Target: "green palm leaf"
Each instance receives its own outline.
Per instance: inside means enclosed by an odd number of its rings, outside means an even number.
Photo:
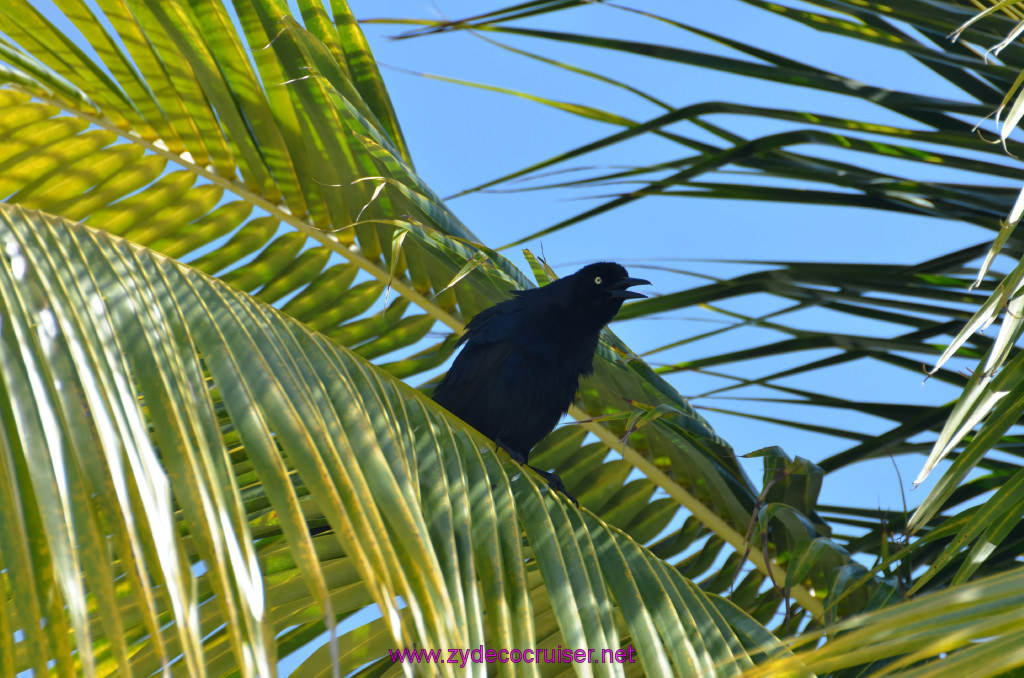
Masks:
[[[407,385],[266,305],[179,263],[128,242],[54,217],[6,206],[0,208],[2,333],[6,463],[0,478],[7,627],[23,629],[22,640],[2,639],[8,669],[46,671],[46,661],[57,658],[59,674],[150,674],[178,661],[189,675],[271,674],[277,659],[366,605],[377,605],[382,618],[339,638],[343,674],[370,662],[390,662],[387,647],[529,647],[614,648],[631,644],[646,672],[713,670],[729,673],[748,665],[749,620],[735,608],[720,607],[663,562],[593,515],[572,510],[478,436]],[[323,671],[335,661],[321,652],[301,671]],[[751,651],[760,652],[769,635],[761,633]]]

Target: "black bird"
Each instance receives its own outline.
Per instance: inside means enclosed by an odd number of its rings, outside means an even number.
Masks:
[[[592,263],[573,274],[536,289],[512,291],[513,297],[480,312],[468,324],[459,342],[466,345],[432,395],[434,400],[504,448],[517,463],[526,464],[533,446],[551,431],[572,403],[581,377],[593,372],[593,358],[602,328],[613,319],[626,299],[645,297],[627,288],[650,282],[628,276],[626,269],[617,263]],[[562,492],[575,503],[556,474],[529,467],[548,480],[550,488]]]

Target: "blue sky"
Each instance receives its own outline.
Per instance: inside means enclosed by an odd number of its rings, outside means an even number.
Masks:
[[[610,134],[614,128],[519,98],[409,74],[409,70],[478,82],[566,102],[590,105],[638,120],[653,118],[663,110],[629,93],[504,51],[464,31],[400,41],[391,39],[404,27],[372,23],[363,26],[384,76],[420,175],[444,197]],[[991,239],[989,231],[956,222],[856,208],[661,197],[650,198],[525,244],[563,275],[592,260],[616,259],[655,283],[652,290],[664,293],[703,284],[700,279],[648,268],[658,266],[727,277],[754,267],[683,260],[716,259],[912,263]],[[739,1],[714,3],[635,2],[630,5],[770,50],[870,85],[963,100],[962,93],[914,61],[891,50],[822,33]],[[650,93],[675,106],[718,100],[810,112],[913,127],[917,125],[858,99],[595,49],[500,34],[501,42],[594,70]],[[448,202],[460,219],[489,246],[503,245],[592,207],[597,190],[471,194]],[[793,378],[786,384],[845,398],[874,401],[943,403],[957,396],[955,389],[905,371],[862,360],[821,374]],[[643,41],[737,57],[737,52],[676,28],[617,8],[594,4],[516,24]],[[717,432],[741,455],[771,444],[815,461],[850,446],[849,441],[740,417],[704,411]],[[872,460],[825,479],[822,502],[902,510],[901,484],[889,459]],[[722,317],[696,308],[669,317],[617,323],[612,328],[639,353],[715,327]],[[380,17],[459,18],[506,6],[502,3],[402,0],[355,0],[349,4],[360,20]],[[889,428],[888,422],[861,415],[695,397],[694,405],[738,409],[781,418],[792,418],[879,433]],[[649,136],[581,158],[567,166],[642,166],[681,155],[677,148]],[[652,364],[690,359],[768,340],[770,332],[753,329],[746,335],[690,344],[649,358]],[[822,323],[849,334],[906,329],[872,327],[826,311],[804,311],[787,319],[791,324],[821,327]],[[722,115],[715,121],[750,138],[793,128],[791,124]],[[668,378],[684,396],[694,397],[728,382],[685,371]],[[918,178],[950,178],[950,171],[893,160],[882,163],[890,171]],[[760,315],[779,306],[777,298],[754,294],[729,306],[733,310]],[[810,360],[805,354],[746,362],[752,376]],[[924,458],[904,457],[897,460],[906,492]],[[911,506],[921,501],[937,472],[924,485],[906,496]],[[833,150],[804,147],[799,152],[840,158]],[[503,252],[526,270],[519,246]],[[760,480],[760,460],[744,463],[755,481]],[[853,160],[878,167],[879,160],[865,156]],[[750,389],[744,396],[767,395]]]

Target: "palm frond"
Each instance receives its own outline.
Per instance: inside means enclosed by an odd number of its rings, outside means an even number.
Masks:
[[[387,648],[535,647],[555,642],[571,648],[633,648],[646,672],[688,671],[691,666],[733,674],[768,647],[750,644],[730,629],[754,623],[735,608],[720,608],[677,571],[592,514],[569,509],[507,458],[500,459],[485,440],[410,387],[267,305],[171,259],[96,230],[12,206],[0,206],[0,301],[5,319],[0,336],[5,412],[5,470],[0,476],[6,610],[22,638],[3,634],[4,655],[15,671],[42,670],[55,659],[60,674],[151,674],[178,663],[196,677],[236,669],[243,675],[271,675],[277,659],[370,604],[381,610],[369,648],[356,630],[338,638],[342,674],[390,657]],[[301,669],[321,672],[338,661],[320,652]]]

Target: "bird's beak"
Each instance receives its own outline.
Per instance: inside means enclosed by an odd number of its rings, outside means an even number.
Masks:
[[[649,281],[637,278],[626,278],[611,285],[607,288],[612,297],[624,299],[639,298],[646,298],[646,295],[630,290],[627,288],[638,285],[651,285]]]

